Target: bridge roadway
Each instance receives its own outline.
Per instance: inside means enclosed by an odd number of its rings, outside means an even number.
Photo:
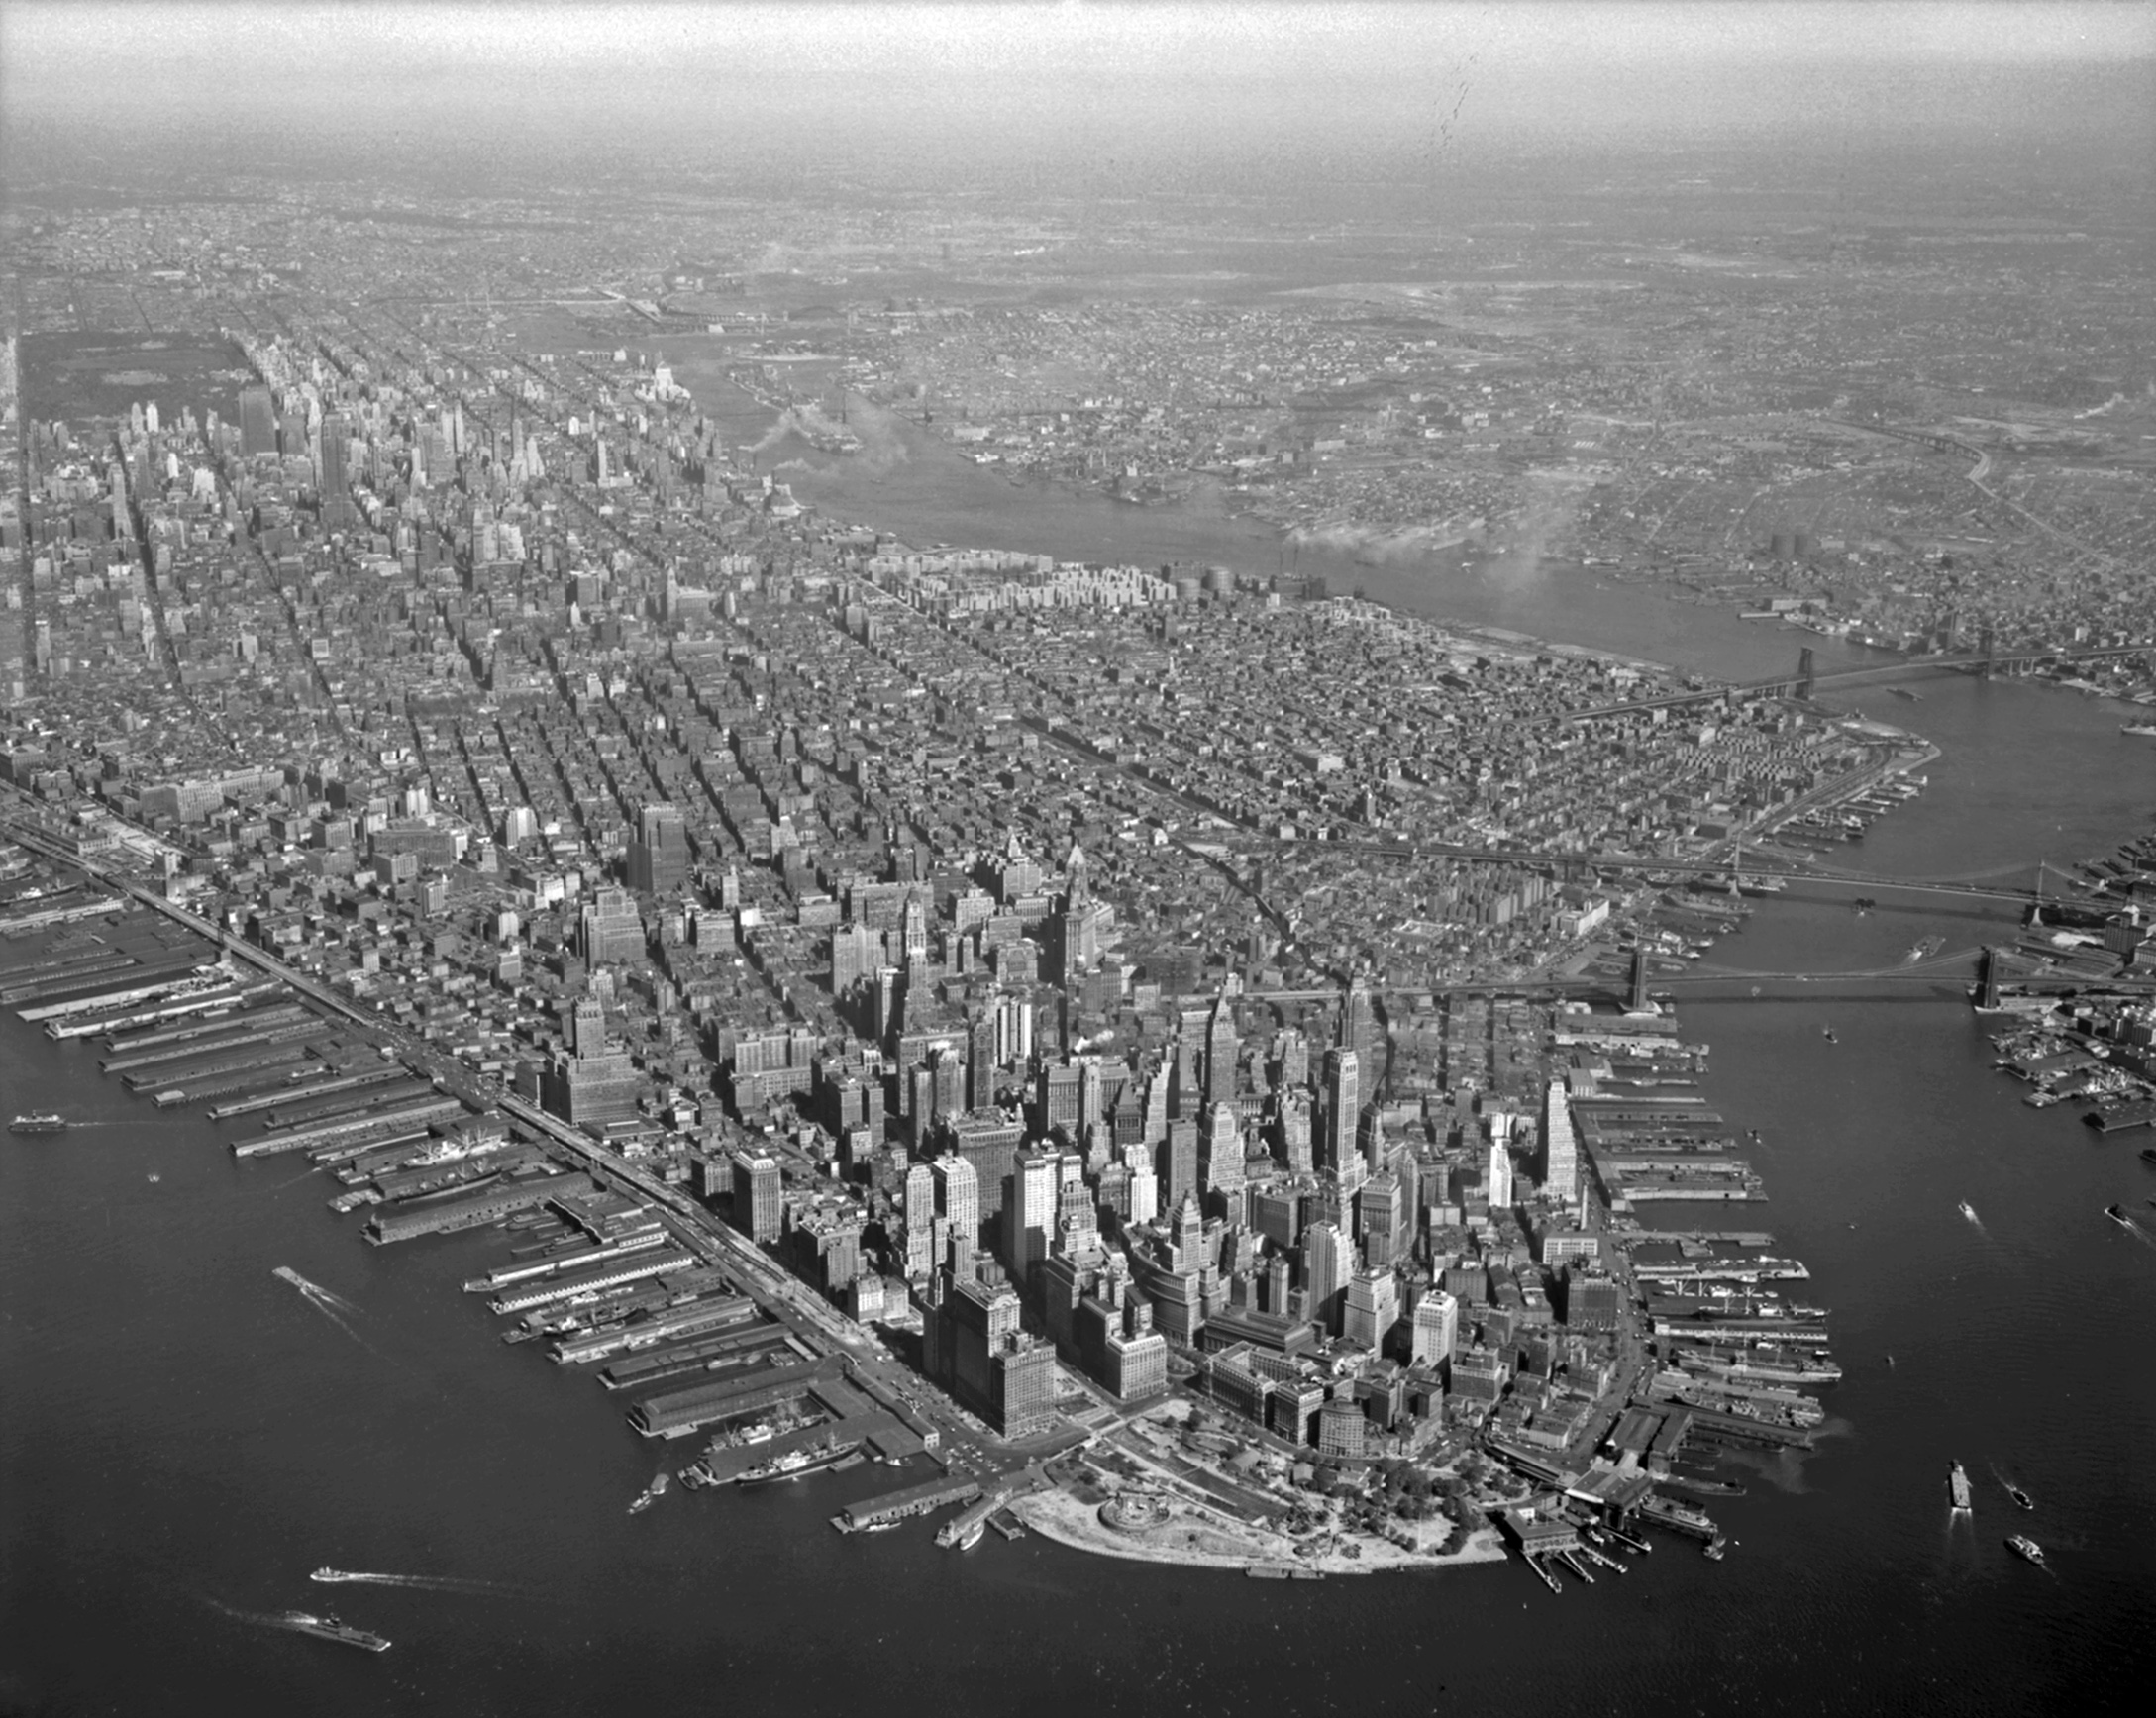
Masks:
[[[2024,651],[1987,657],[1982,654],[1911,657],[1899,661],[1813,674],[1813,691],[1990,666],[1995,669],[2056,661],[2076,661],[2156,654],[2156,643],[2122,646]],[[1801,682],[1798,673],[1766,680],[1721,686],[1560,713],[1554,720],[1570,722],[1747,697],[1786,695]]]

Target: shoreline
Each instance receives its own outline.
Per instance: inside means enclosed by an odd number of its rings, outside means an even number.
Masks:
[[[1473,1527],[1461,1549],[1451,1553],[1409,1553],[1384,1540],[1359,1540],[1367,1555],[1350,1558],[1335,1553],[1314,1557],[1302,1556],[1291,1546],[1279,1550],[1253,1542],[1246,1550],[1229,1549],[1230,1530],[1214,1524],[1181,1499],[1171,1522],[1145,1536],[1113,1530],[1098,1522],[1097,1505],[1086,1504],[1058,1488],[1013,1500],[1009,1510],[1029,1529],[1066,1548],[1092,1555],[1164,1566],[1247,1572],[1254,1569],[1306,1569],[1325,1575],[1363,1575],[1497,1564],[1510,1561],[1494,1528]],[[1155,1542],[1151,1535],[1181,1532],[1194,1542],[1200,1534],[1217,1543],[1208,1550],[1190,1542],[1181,1546]]]

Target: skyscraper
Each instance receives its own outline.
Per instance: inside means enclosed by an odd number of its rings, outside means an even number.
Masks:
[[[1413,1317],[1411,1358],[1416,1364],[1435,1366],[1449,1359],[1459,1331],[1459,1301],[1445,1290],[1434,1287],[1425,1291],[1416,1305]]]
[[[1571,1205],[1579,1198],[1578,1148],[1567,1087],[1562,1079],[1552,1078],[1546,1087],[1542,1123],[1544,1150],[1543,1191],[1546,1196]]]
[[[776,1240],[781,1230],[782,1180],[778,1163],[769,1156],[741,1152],[734,1154],[734,1224],[758,1244]]]
[[[1342,1333],[1348,1340],[1374,1352],[1382,1349],[1387,1335],[1398,1320],[1397,1285],[1392,1272],[1387,1268],[1367,1268],[1354,1273],[1346,1291]]]
[[[1489,1145],[1486,1162],[1485,1187],[1489,1205],[1492,1213],[1511,1207],[1514,1202],[1512,1165],[1507,1143],[1502,1133],[1494,1134]]]
[[[680,889],[687,880],[689,854],[685,823],[676,807],[664,802],[645,805],[640,812],[639,835],[630,845],[629,875],[632,889],[639,894],[670,894]]]
[[[1228,997],[1224,993],[1216,1002],[1208,1025],[1205,1087],[1207,1101],[1214,1106],[1232,1105],[1236,1093],[1237,1063],[1240,1043]]]
[[[1197,1183],[1198,1132],[1195,1120],[1184,1119],[1172,1122],[1159,1158],[1162,1181],[1161,1196],[1166,1207],[1175,1208],[1195,1191]]]
[[[1028,1154],[1019,1158],[1013,1172],[1011,1196],[1003,1211],[1005,1226],[1004,1262],[1014,1281],[1022,1287],[1029,1281],[1034,1267],[1048,1256],[1050,1238],[1055,1233],[1059,1210],[1060,1162],[1055,1156]]]
[[[1327,1052],[1325,1062],[1325,1166],[1337,1169],[1355,1156],[1360,1104],[1360,1061],[1353,1049],[1336,1048]]]
[[[977,1176],[973,1164],[962,1157],[948,1154],[930,1163],[937,1213],[947,1220],[953,1234],[963,1237],[970,1244],[977,1243],[980,1220],[980,1205]]]
[[[1317,1328],[1332,1334],[1340,1329],[1341,1301],[1351,1273],[1352,1250],[1347,1237],[1331,1222],[1315,1222],[1305,1228],[1302,1247],[1302,1271],[1306,1302],[1306,1315]]]

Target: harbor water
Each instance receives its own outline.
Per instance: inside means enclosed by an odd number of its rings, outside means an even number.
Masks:
[[[196,1109],[159,1112],[96,1072],[95,1055],[0,1015],[0,1111],[58,1109],[89,1126],[0,1143],[0,1712],[153,1712],[211,1697],[227,1714],[891,1711],[1798,1713],[2107,1711],[2140,1704],[2156,1665],[2155,1244],[2104,1220],[2104,1205],[2156,1195],[2133,1132],[2102,1140],[2068,1108],[2026,1108],[1954,981],[1890,985],[1771,976],[1890,967],[1921,938],[1968,950],[2011,927],[2003,908],[1882,892],[1875,912],[1797,887],[1707,956],[1718,982],[1681,1005],[1687,1037],[1714,1047],[1703,1093],[1752,1146],[1771,1202],[1673,1224],[1767,1228],[1813,1271],[1797,1298],[1827,1307],[1842,1380],[1817,1451],[1732,1466],[1749,1494],[1707,1505],[1735,1543],[1720,1564],[1667,1536],[1625,1575],[1550,1593],[1518,1563],[1413,1576],[1287,1583],[1091,1559],[1035,1537],[941,1552],[928,1525],[847,1539],[826,1518],[892,1477],[873,1465],[746,1493],[669,1494],[636,1517],[626,1507],[657,1469],[692,1453],[642,1444],[592,1377],[498,1342],[499,1322],[458,1286],[505,1253],[492,1231],[374,1249],[324,1204],[335,1185],[283,1159],[237,1164]],[[2122,707],[2033,685],[1940,679],[1913,705],[1869,692],[1855,702],[1940,746],[1926,794],[1878,822],[1850,861],[1908,876],[1966,876],[2105,854],[2156,815],[2156,746],[2118,735]],[[1274,571],[1273,540],[1214,509],[1142,509],[981,472],[904,424],[885,426],[899,454],[850,463],[775,445],[803,500],[906,536],[1114,559],[1197,558]],[[1785,671],[1807,641],[1827,667],[1862,653],[1566,569],[1499,575],[1414,563],[1315,565],[1402,607],[1744,677]],[[373,1656],[272,1626],[287,1609],[331,1611],[395,1643]],[[1974,1515],[1950,1517],[1944,1479],[1958,1458],[1977,1485]],[[2023,1530],[2044,1544],[2048,1568],[2017,1563],[2001,1541]],[[353,1304],[339,1313],[271,1273],[282,1265]],[[321,1565],[397,1578],[325,1587],[306,1579]]]

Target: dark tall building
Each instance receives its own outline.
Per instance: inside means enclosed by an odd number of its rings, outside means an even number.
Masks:
[[[1198,1165],[1198,1131],[1195,1119],[1180,1119],[1169,1124],[1167,1141],[1161,1149],[1159,1158],[1161,1202],[1164,1208],[1173,1210],[1196,1190]]]
[[[1240,1044],[1228,998],[1224,994],[1216,1003],[1208,1028],[1205,1092],[1207,1102],[1213,1106],[1232,1105],[1236,1093],[1237,1063]]]
[[[685,825],[678,811],[668,803],[646,805],[641,811],[639,837],[630,845],[629,873],[631,888],[639,894],[668,894],[678,891],[687,880],[689,854]]]
[[[350,523],[354,511],[350,498],[346,433],[343,423],[337,417],[325,417],[321,427],[321,448],[320,486],[323,522],[326,528],[337,529]]]

